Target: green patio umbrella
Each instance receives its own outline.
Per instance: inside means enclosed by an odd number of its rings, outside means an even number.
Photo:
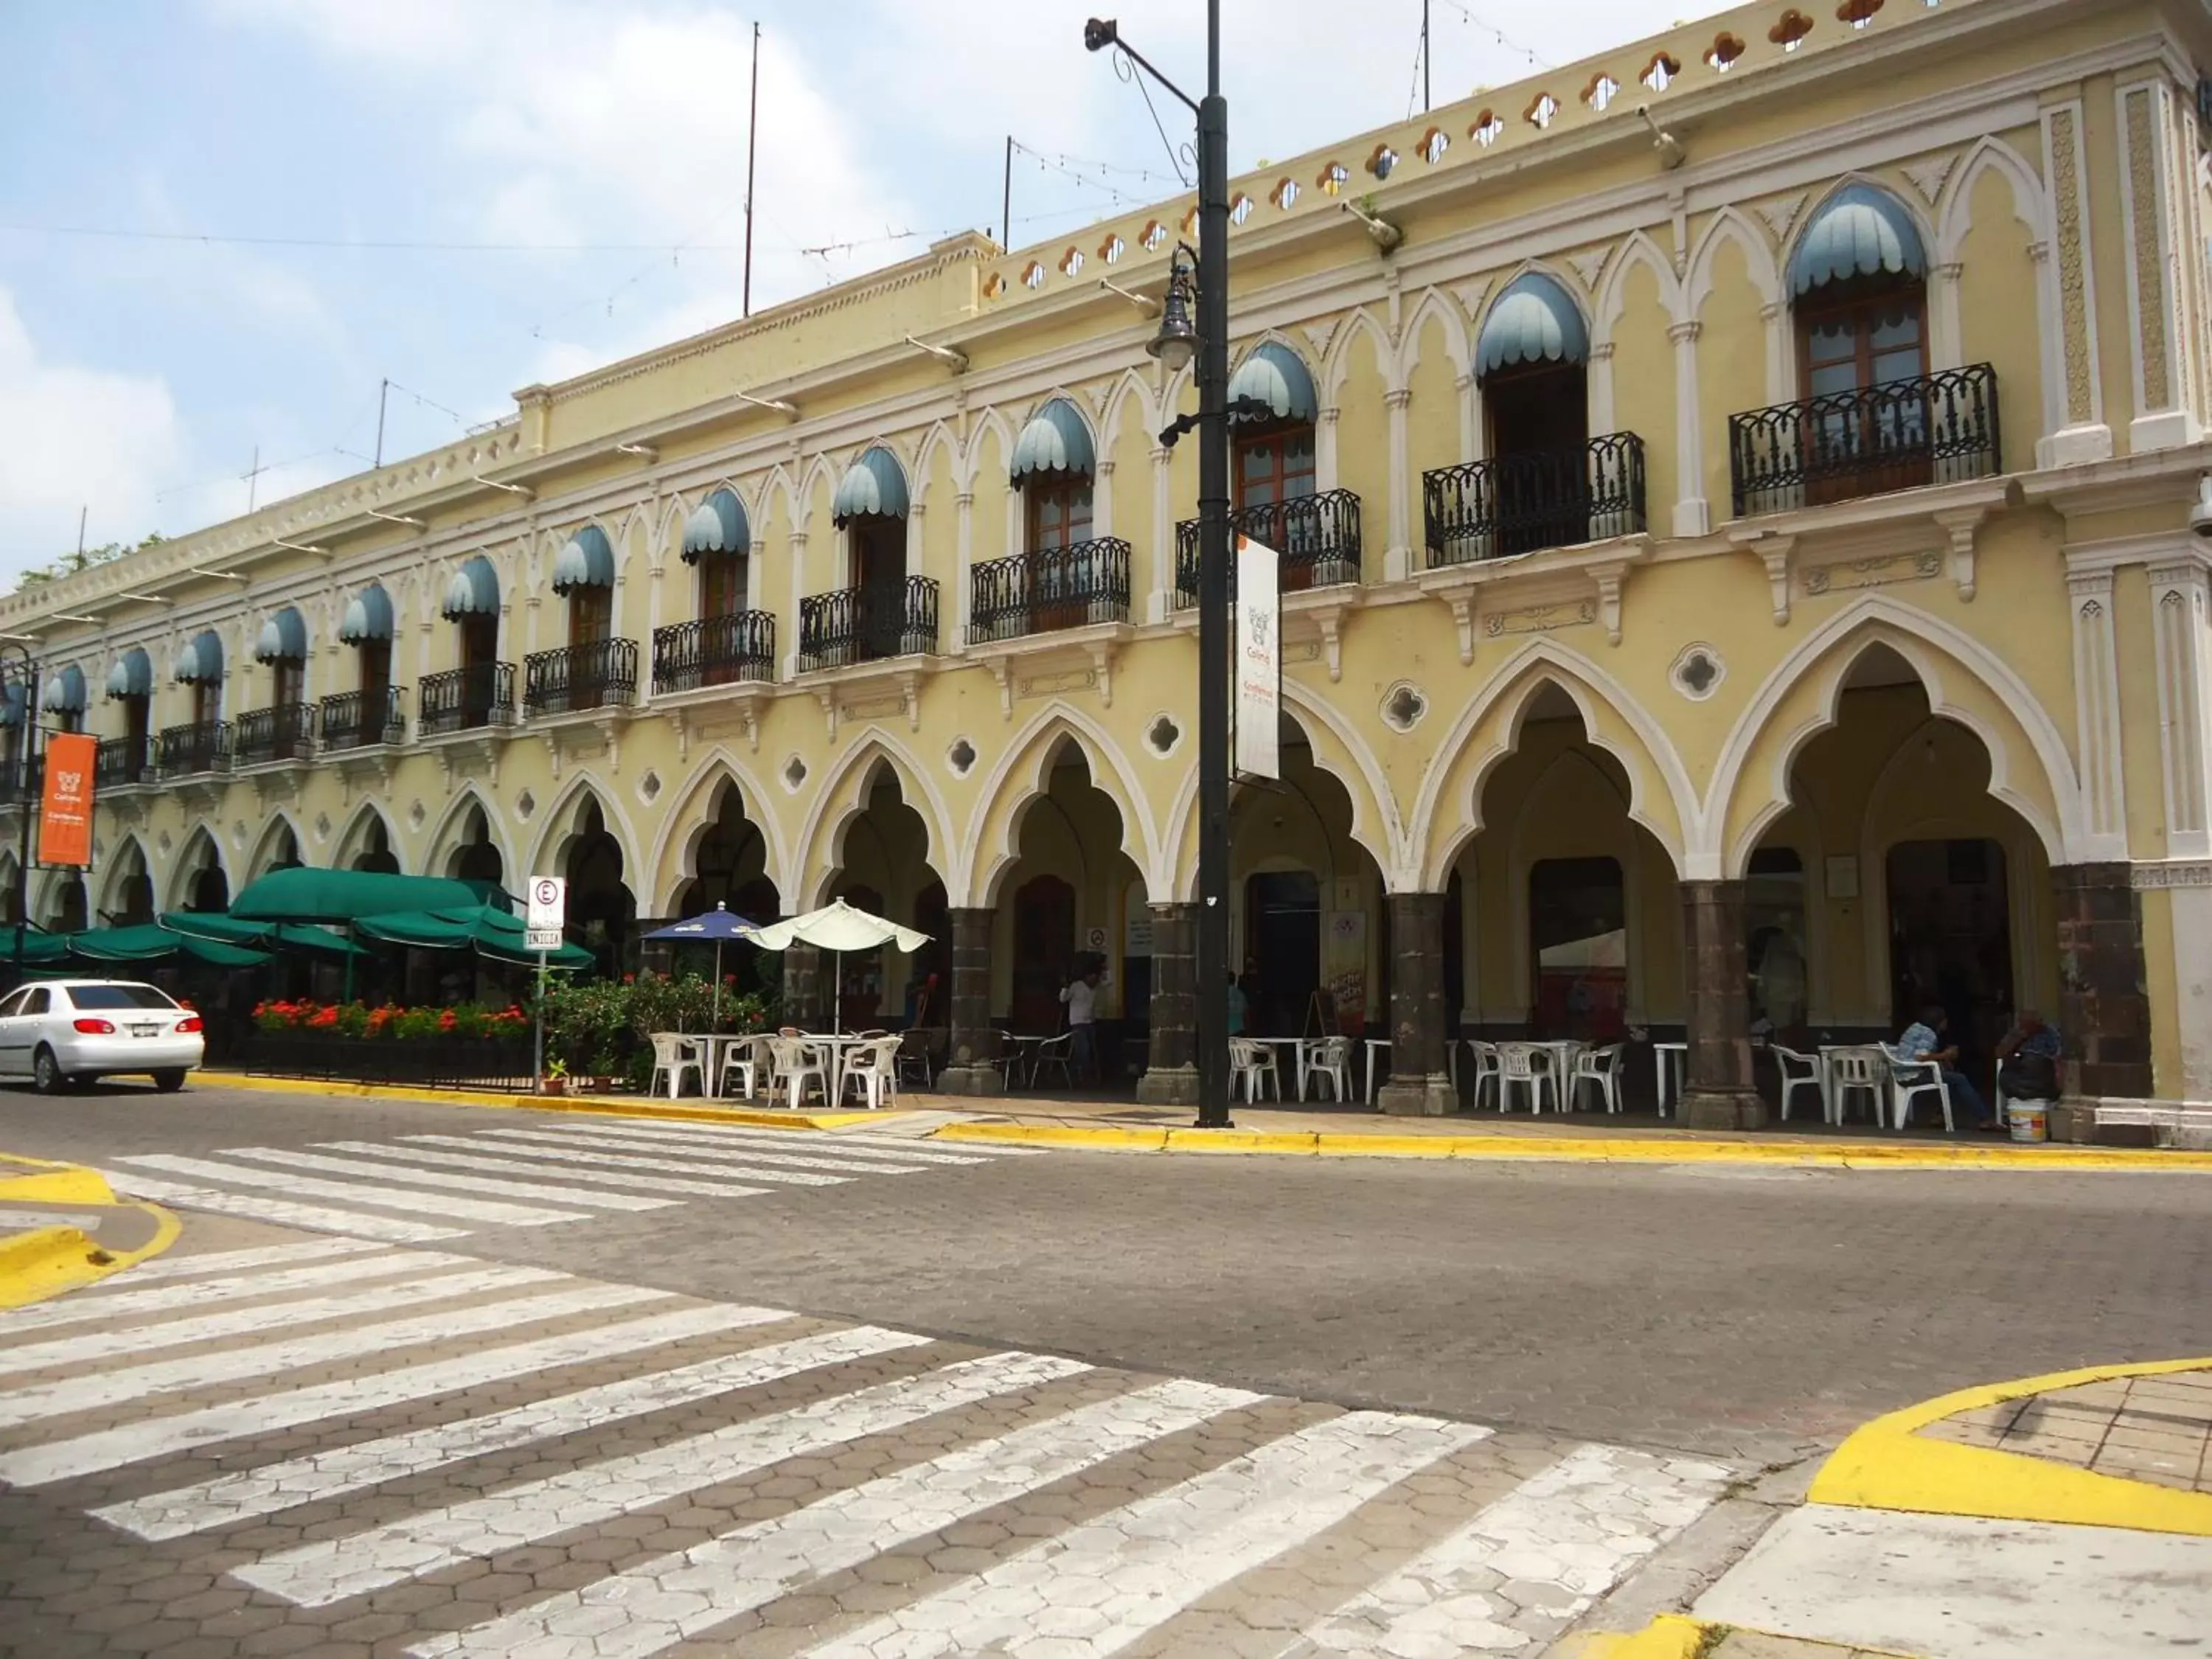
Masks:
[[[364,918],[440,908],[482,908],[478,890],[461,880],[362,871],[296,866],[270,872],[249,884],[233,901],[228,914],[238,921],[343,925],[350,939]],[[343,997],[351,1000],[353,957],[347,957]]]
[[[270,960],[265,951],[183,934],[153,923],[90,929],[67,938],[68,952],[78,960],[97,963],[140,963],[163,960],[180,954],[210,966],[227,969],[258,967]]]
[[[20,939],[21,962],[25,966],[54,967],[62,964],[69,953],[66,937],[34,928],[0,927],[0,963],[12,963],[18,960],[17,953]]]
[[[434,909],[364,916],[355,924],[362,936],[386,942],[434,950],[470,950],[493,959],[535,967],[539,955],[528,948],[526,926],[520,918],[488,905],[468,905]],[[590,951],[567,943],[545,956],[547,967],[570,970],[589,968],[595,963]]]
[[[368,953],[326,927],[313,924],[242,921],[224,913],[163,913],[158,919],[160,925],[171,932],[218,943],[269,951],[286,951],[337,960]]]

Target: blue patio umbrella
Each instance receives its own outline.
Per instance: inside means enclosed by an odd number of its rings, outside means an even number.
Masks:
[[[714,910],[663,927],[644,935],[647,939],[696,943],[712,942],[715,947],[715,966],[713,997],[713,1023],[718,1028],[723,946],[728,942],[753,939],[761,930],[754,922],[728,911],[726,904],[719,902]]]

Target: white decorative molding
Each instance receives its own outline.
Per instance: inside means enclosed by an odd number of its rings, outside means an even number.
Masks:
[[[2085,837],[2094,857],[2124,859],[2127,850],[2121,721],[2115,626],[2112,613],[2113,581],[2110,571],[2069,572],[2069,583]]]
[[[1929,157],[1905,164],[1900,169],[1924,200],[1931,208],[1939,201],[1943,185],[1960,158],[1954,154]]]
[[[1612,252],[1609,246],[1600,246],[1565,254],[1563,258],[1581,279],[1585,291],[1595,293],[1599,278]]]
[[[1790,231],[1805,204],[1806,196],[1802,193],[1793,196],[1775,198],[1753,204],[1753,210],[1766,226],[1778,246],[1786,243]]]
[[[2134,862],[2130,867],[2130,885],[2136,891],[2212,888],[2212,860],[2170,860]]]
[[[2193,557],[2151,566],[2148,571],[2154,648],[2167,852],[2177,858],[2199,859],[2212,855],[2212,715],[2207,699],[2208,684],[2212,684],[2212,644],[2207,644],[2212,616],[2212,581],[2201,562]]]

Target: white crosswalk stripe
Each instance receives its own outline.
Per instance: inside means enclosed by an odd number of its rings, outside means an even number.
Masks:
[[[447,1227],[326,1206],[307,1205],[263,1193],[236,1194],[209,1187],[167,1181],[126,1170],[104,1171],[117,1192],[184,1208],[393,1243],[428,1243],[466,1237],[467,1229]]]
[[[623,1194],[580,1192],[574,1188],[484,1179],[481,1176],[447,1174],[437,1170],[420,1170],[368,1158],[332,1157],[325,1153],[274,1148],[227,1148],[228,1157],[321,1172],[371,1176],[381,1182],[401,1179],[417,1186],[482,1194],[495,1197],[526,1200],[550,1205],[584,1204],[624,1212],[643,1212],[669,1207],[675,1200]]]
[[[392,1188],[362,1186],[285,1173],[213,1159],[165,1154],[137,1154],[117,1160],[129,1166],[254,1188],[261,1188],[448,1218],[509,1225],[533,1225],[586,1219],[584,1212],[412,1192]]]
[[[222,1555],[225,1581],[295,1610],[303,1646],[422,1578],[451,1585],[491,1571],[501,1587],[461,1629],[442,1616],[395,1638],[415,1659],[645,1659],[698,1640],[745,1652],[755,1626],[790,1626],[774,1650],[839,1659],[931,1659],[987,1651],[1015,1659],[1218,1653],[1218,1630],[1273,1630],[1275,1659],[1458,1659],[1536,1652],[1719,1498],[1735,1473],[1720,1464],[1608,1445],[1561,1445],[1427,1416],[1334,1408],[1189,1380],[1142,1377],[1034,1352],[943,1350],[932,1338],[424,1251],[325,1239],[179,1259],[166,1281],[76,1297],[87,1317],[28,1326],[0,1314],[0,1376],[44,1375],[0,1399],[0,1483],[70,1495],[64,1482],[100,1475],[90,1514],[134,1550],[196,1537]],[[685,1534],[657,1549],[644,1541],[663,1523]]]
[[[628,1127],[594,1127],[562,1126],[538,1133],[540,1139],[669,1154],[672,1156],[708,1155],[720,1161],[740,1160],[762,1167],[832,1171],[847,1176],[863,1174],[913,1174],[930,1166],[927,1159],[841,1156],[821,1139],[732,1142],[684,1139],[639,1133]],[[513,1139],[520,1132],[501,1130],[501,1136]]]
[[[611,1134],[569,1135],[556,1130],[497,1129],[483,1132],[484,1139],[509,1150],[529,1146],[548,1160],[558,1163],[586,1163],[678,1172],[696,1171],[780,1185],[824,1188],[845,1184],[850,1175],[822,1173],[772,1165],[754,1158],[744,1164],[694,1155],[688,1149],[660,1141]],[[729,1158],[746,1156],[732,1151]]]
[[[240,1581],[299,1605],[322,1606],[428,1572],[450,1564],[617,1517],[678,1495],[916,1422],[927,1417],[1084,1371],[1081,1363],[1045,1356],[1006,1354],[990,1356],[771,1416],[745,1420],[713,1432],[505,1490],[495,1496],[422,1513],[343,1539],[319,1541],[270,1556],[232,1573]]]
[[[112,1296],[126,1286],[135,1288],[155,1281],[241,1272],[246,1269],[374,1252],[379,1247],[375,1243],[346,1238],[327,1238],[289,1244],[215,1252],[173,1252],[132,1268],[125,1278],[104,1281],[87,1293],[93,1297]]]
[[[373,1143],[338,1142],[320,1144],[399,1161],[424,1163],[447,1168],[478,1170],[497,1174],[525,1174],[542,1177],[549,1173],[545,1160],[533,1158],[536,1148],[495,1148],[508,1156],[487,1156],[467,1150],[484,1144],[465,1137],[423,1134],[407,1138],[424,1145],[380,1146]],[[557,1173],[572,1181],[624,1187],[648,1192],[714,1197],[755,1197],[769,1189],[729,1182],[714,1182],[665,1176],[598,1170],[578,1164],[560,1165]]]
[[[860,1165],[884,1164],[974,1166],[992,1161],[988,1155],[903,1142],[860,1139],[859,1131],[825,1134],[709,1125],[696,1127],[628,1118],[611,1124],[570,1121],[560,1127],[580,1136],[597,1128],[708,1149],[722,1146],[749,1155],[759,1152],[806,1154]]]

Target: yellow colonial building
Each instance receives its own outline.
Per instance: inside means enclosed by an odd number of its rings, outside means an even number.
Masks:
[[[2191,0],[1765,0],[1233,180],[1233,391],[1267,403],[1234,437],[1237,526],[1284,555],[1285,778],[1234,797],[1232,931],[1256,1029],[1297,1032],[1318,1013],[1391,1042],[1387,1108],[1450,1108],[1448,1038],[1523,1033],[1686,1042],[1692,1121],[1759,1121],[1748,1034],[1888,1034],[1933,1001],[1981,1064],[2018,1007],[2050,1015],[2090,1100],[2212,1101],[2211,306],[2203,82],[2212,18]],[[640,925],[722,902],[759,918],[848,896],[937,936],[932,952],[854,966],[847,1015],[949,1024],[954,1085],[973,1085],[988,1027],[1046,1028],[1078,952],[1104,958],[1103,1004],[1155,1099],[1188,1090],[1195,855],[1195,453],[1158,435],[1194,394],[1146,353],[1188,198],[1017,252],[969,234],[875,275],[563,383],[526,387],[496,428],[0,601],[0,631],[35,641],[43,719],[101,734],[94,867],[34,874],[34,921],[205,907],[286,860],[496,878],[566,873],[579,937],[617,951]],[[795,963],[787,993],[817,1009],[825,989]]]

